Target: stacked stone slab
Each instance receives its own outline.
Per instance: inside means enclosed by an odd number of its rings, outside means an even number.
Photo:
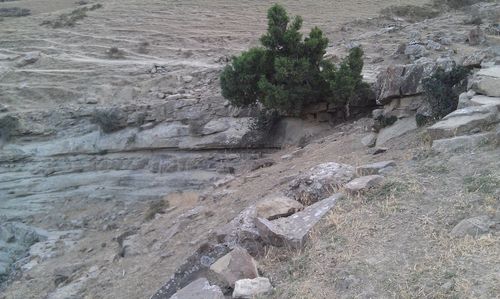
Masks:
[[[422,95],[423,90],[422,81],[431,75],[439,66],[448,70],[455,65],[454,61],[448,58],[443,58],[435,60],[426,57],[422,57],[411,64],[403,65],[392,65],[379,73],[376,80],[375,87],[377,98],[377,104],[381,107],[373,111],[373,121],[372,132],[366,135],[361,142],[367,147],[382,146],[387,142],[417,128],[415,116],[417,113],[424,114],[427,108],[426,104]]]
[[[492,66],[481,70],[476,73],[470,83],[471,89],[466,93],[460,94],[459,105],[460,109],[453,112],[446,116],[440,121],[428,128],[428,133],[433,142],[432,149],[438,152],[451,152],[465,150],[472,150],[484,145],[493,144],[497,144],[500,140],[500,66]]]

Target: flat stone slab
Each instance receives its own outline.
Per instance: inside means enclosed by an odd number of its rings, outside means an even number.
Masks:
[[[150,299],[161,299],[176,298],[172,297],[176,292],[179,293],[179,289],[184,289],[196,279],[205,276],[209,270],[210,265],[218,259],[228,253],[229,250],[227,246],[216,244],[211,244],[205,243],[200,246],[197,251],[187,258],[184,262],[175,272],[170,278]],[[224,298],[220,297],[201,296],[195,297],[181,297],[181,295],[186,293],[181,293],[177,298]],[[206,287],[206,284],[198,282],[196,285]]]
[[[322,200],[289,217],[279,219],[272,221],[262,218],[258,218],[255,220],[255,224],[263,240],[267,243],[274,246],[298,249],[302,248],[305,244],[311,230],[322,218],[326,214],[333,208],[337,200],[341,199],[344,195],[337,193],[332,196]]]
[[[303,209],[303,205],[300,203],[294,200],[284,196],[275,196],[263,200],[256,205],[257,217],[264,218],[269,220],[273,220],[278,218],[285,217],[289,216]]]
[[[434,140],[432,145],[432,149],[437,152],[445,153],[446,152],[453,152],[466,151],[476,149],[482,146],[498,142],[500,136],[493,132],[488,132],[486,133],[478,134],[461,136],[444,139]]]
[[[243,279],[236,282],[232,297],[235,298],[250,299],[269,294],[274,290],[268,278],[263,277],[259,277],[254,279]]]
[[[448,138],[465,135],[473,129],[491,125],[498,122],[498,111],[497,107],[490,105],[484,106],[472,106],[457,110],[446,116],[440,121],[427,129],[428,132],[432,140]]]
[[[467,235],[476,236],[487,233],[490,229],[492,227],[496,224],[489,216],[485,215],[475,217],[471,218],[460,221],[452,230],[450,234],[454,237],[463,237]]]
[[[397,120],[393,125],[384,128],[379,131],[376,143],[376,146],[380,146],[384,144],[388,141],[397,137],[401,136],[406,133],[413,130],[417,129],[417,125],[415,117],[408,117]]]
[[[470,99],[470,102],[474,105],[492,105],[497,107],[497,109],[500,109],[500,97],[492,97],[481,95],[476,95]]]
[[[380,175],[368,175],[370,176],[365,176],[357,178],[345,185],[345,189],[350,193],[354,194],[363,191],[380,184],[383,181],[384,177]]]
[[[472,89],[478,93],[493,97],[500,97],[500,66],[493,66],[488,68],[482,69],[475,75],[472,86]]]
[[[205,278],[199,278],[186,286],[173,295],[172,295],[171,299],[197,299],[201,298],[212,299],[224,299],[224,295],[219,287],[215,285],[210,285],[209,281]]]
[[[387,161],[383,161],[370,164],[363,165],[356,168],[356,171],[358,175],[363,176],[374,175],[378,174],[384,169],[391,167],[395,167],[396,165],[395,161],[391,160]]]

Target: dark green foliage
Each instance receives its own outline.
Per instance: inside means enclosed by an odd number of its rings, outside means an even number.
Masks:
[[[432,117],[427,116],[423,114],[417,113],[415,116],[416,122],[418,127],[421,127],[426,125],[432,122]]]
[[[96,111],[92,118],[92,122],[98,125],[104,133],[111,133],[120,130],[126,126],[126,120],[122,114],[116,109],[110,109],[108,110],[100,110]]]
[[[250,129],[252,130],[264,132],[272,132],[276,125],[280,119],[280,117],[279,113],[275,110],[268,110],[262,109],[259,113],[252,124],[250,125]]]
[[[106,54],[108,58],[113,59],[121,59],[125,57],[125,55],[124,51],[116,47],[112,47],[107,50],[106,49]]]
[[[232,59],[231,63],[225,68],[221,75],[221,85],[223,97],[229,99],[234,106],[249,106],[259,101],[265,108],[283,113],[299,114],[306,105],[323,101],[328,101],[342,105],[346,104],[366,87],[362,82],[361,70],[363,66],[362,56],[363,52],[359,47],[351,50],[349,55],[338,67],[323,59],[328,41],[319,28],[315,27],[311,30],[308,36],[304,38],[300,32],[303,20],[299,17],[295,17],[291,22],[284,8],[279,5],[275,5],[268,10],[268,29],[266,34],[262,36],[260,40],[263,47],[253,48]]]
[[[470,70],[462,66],[458,66],[449,71],[446,71],[439,67],[432,76],[423,80],[423,85],[425,97],[429,104],[432,112],[432,117],[439,119],[443,117],[457,109],[459,94],[466,90],[466,79],[470,71]]]
[[[394,115],[390,116],[381,115],[375,119],[375,125],[374,127],[378,130],[390,126],[396,122],[398,118]]]
[[[164,214],[166,209],[169,207],[169,202],[164,200],[155,200],[150,203],[144,217],[146,221],[148,221],[153,220],[157,213],[158,214]]]
[[[19,128],[20,124],[18,119],[16,117],[9,115],[6,116],[0,119],[0,141],[8,141],[15,132]]]
[[[349,55],[342,61],[338,67],[329,62],[325,61],[323,62],[324,70],[322,74],[328,83],[330,88],[330,92],[329,102],[339,105],[345,105],[350,103],[356,97],[363,97],[368,96],[369,85],[362,81],[362,77],[361,73],[363,66],[363,59],[362,61],[363,52],[361,48],[356,47],[350,50]]]
[[[271,72],[272,67],[267,63],[265,50],[260,48],[253,48],[237,57],[233,57],[232,64],[227,66],[221,76],[222,95],[226,98],[231,100],[232,104],[236,106],[247,106],[254,103],[256,99],[262,97],[262,92],[259,90],[258,85],[260,78]]]
[[[87,17],[87,12],[102,8],[102,4],[97,3],[89,7],[81,7],[74,10],[69,13],[59,15],[58,19],[45,21],[40,25],[45,25],[54,28],[70,27],[75,26],[77,22]]]

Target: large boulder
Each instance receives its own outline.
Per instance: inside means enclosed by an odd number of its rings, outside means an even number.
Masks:
[[[215,285],[210,285],[209,281],[205,278],[199,278],[186,286],[170,297],[172,299],[197,299],[201,298],[208,299],[224,299],[224,295],[219,287]]]
[[[379,73],[375,87],[377,92],[377,104],[382,105],[389,103],[391,99],[419,94],[423,91],[421,83],[423,78],[430,76],[437,66],[434,62],[427,60],[421,60],[423,61],[418,61],[414,64],[404,65],[395,65],[391,66]]]
[[[496,106],[500,111],[500,97],[492,97],[481,95],[474,95],[470,100],[471,105],[491,105]]]
[[[472,106],[457,110],[444,117],[443,119],[427,129],[428,132],[432,140],[455,137],[468,134],[471,130],[492,125],[499,121],[498,116],[498,110],[496,106],[490,105],[484,105],[482,106]]]
[[[235,298],[250,299],[270,294],[274,290],[268,278],[259,277],[254,279],[243,279],[236,282],[232,297]]]
[[[397,137],[401,136],[410,131],[417,129],[416,117],[409,117],[407,118],[403,118],[398,120],[390,126],[383,128],[379,131],[376,143],[376,146],[382,146],[388,141]]]
[[[321,220],[323,216],[333,208],[337,200],[341,199],[343,195],[339,193],[317,202],[314,204],[305,208],[304,210],[286,218],[282,218],[272,221],[262,218],[257,218],[255,222],[260,235],[265,242],[271,245],[279,247],[284,247],[296,249],[302,248],[305,244],[313,227]]]
[[[258,277],[257,263],[249,253],[243,248],[237,247],[230,252],[222,257],[210,266],[210,269],[222,283],[233,288],[237,280],[250,278],[251,279]]]
[[[286,191],[286,195],[304,204],[311,204],[329,196],[335,188],[343,186],[355,177],[354,166],[332,162],[328,162],[316,166],[295,178],[289,185]]]
[[[432,144],[432,150],[439,152],[452,152],[467,151],[476,149],[482,146],[490,144],[494,144],[500,142],[500,136],[494,132],[488,132],[486,133],[470,135],[460,136],[449,138],[444,139],[434,140]]]
[[[476,74],[473,79],[472,84],[472,89],[478,93],[481,94],[493,97],[500,97],[500,66],[496,65],[488,68],[482,69],[478,72]]]

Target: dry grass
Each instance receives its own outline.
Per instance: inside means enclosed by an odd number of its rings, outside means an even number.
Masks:
[[[153,220],[156,215],[157,214],[161,214],[165,213],[165,208],[166,210],[169,206],[169,202],[164,200],[155,200],[157,201],[152,201],[149,205],[144,217],[145,220],[148,221]]]
[[[439,11],[428,5],[423,6],[411,5],[394,5],[381,10],[381,14],[386,17],[398,17],[403,18],[410,22],[416,22],[421,21],[427,19],[433,18],[439,15]]]
[[[52,20],[47,20],[40,25],[47,26],[54,28],[71,27],[76,25],[78,21],[80,21],[87,17],[87,12],[102,8],[102,4],[98,3],[88,7],[86,6],[75,9],[69,13],[59,15],[56,19]]]
[[[478,298],[495,298],[500,292],[500,278],[495,271],[500,265],[500,236],[490,233],[479,238],[452,238],[448,232],[462,219],[484,213],[494,214],[499,208],[498,198],[493,194],[481,193],[481,187],[472,192],[467,192],[460,179],[467,176],[462,172],[496,166],[490,164],[496,152],[482,153],[472,159],[470,155],[454,156],[452,162],[443,162],[449,159],[431,154],[398,166],[397,170],[388,176],[384,184],[362,195],[351,196],[339,201],[337,205],[318,227],[314,238],[304,251],[292,252],[272,248],[261,263],[266,275],[271,278],[277,290],[273,298]],[[473,180],[475,186],[490,186],[492,174],[485,175]]]

